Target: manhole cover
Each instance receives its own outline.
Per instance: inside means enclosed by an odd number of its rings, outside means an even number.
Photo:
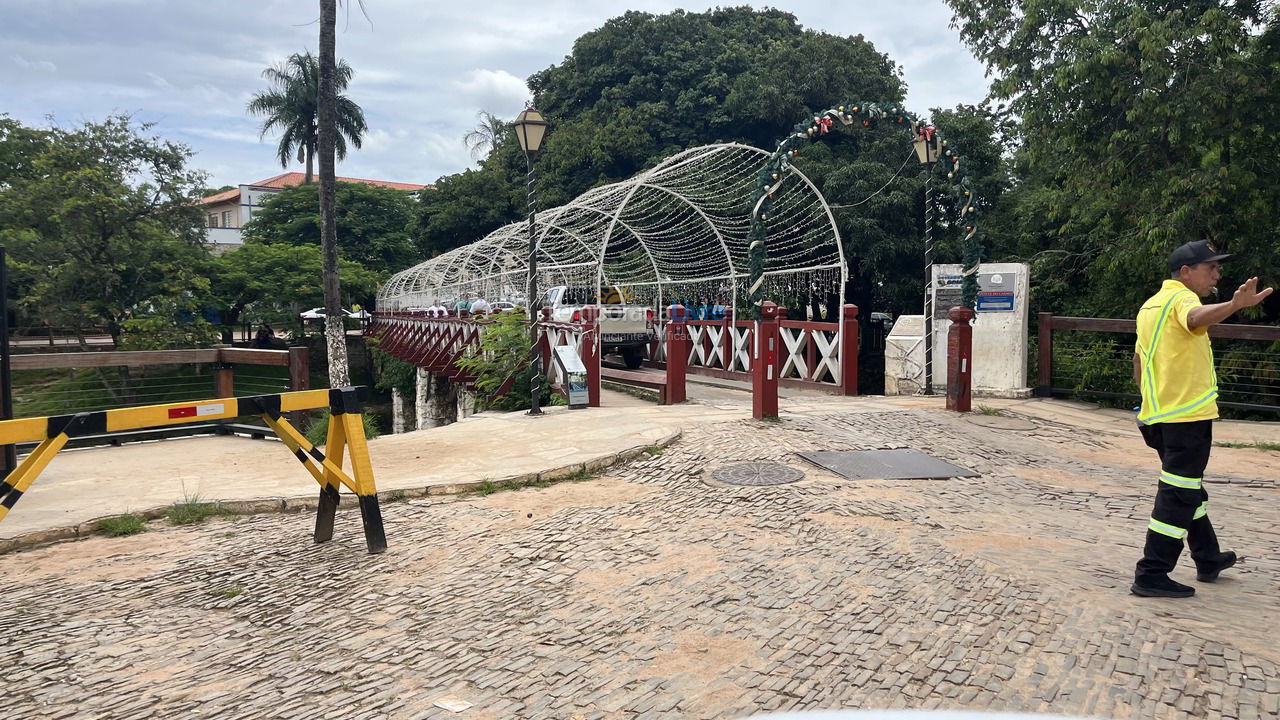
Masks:
[[[848,479],[900,479],[974,477],[979,473],[957,466],[914,449],[840,452],[842,451],[826,451],[799,453],[802,458]]]
[[[760,462],[748,462],[720,468],[712,473],[711,479],[726,484],[744,486],[768,486],[793,483],[805,478],[803,472],[794,468],[776,463]]]

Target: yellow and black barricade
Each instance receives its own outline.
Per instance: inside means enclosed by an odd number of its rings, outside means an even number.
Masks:
[[[387,545],[361,414],[361,395],[364,388],[349,387],[336,389],[302,391],[256,396],[194,401],[55,416],[0,421],[0,446],[35,441],[39,444],[0,485],[0,517],[1,521],[68,440],[74,437],[188,423],[230,419],[248,415],[260,415],[321,486],[314,535],[315,543],[331,540],[339,500],[338,484],[347,486],[358,498],[368,552],[383,553]],[[313,445],[284,417],[282,413],[328,407],[331,415],[324,452]],[[352,474],[343,471],[344,455],[349,450]]]

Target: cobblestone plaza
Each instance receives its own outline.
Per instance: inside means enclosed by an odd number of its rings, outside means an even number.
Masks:
[[[426,497],[384,504],[389,552],[365,555],[358,514],[340,511],[334,542],[312,545],[310,514],[267,514],[45,546],[0,556],[0,621],[8,629],[0,650],[5,675],[3,716],[17,718],[245,717],[254,718],[732,718],[785,710],[885,708],[1018,710],[1106,718],[1271,718],[1280,713],[1280,653],[1276,638],[1280,453],[1218,448],[1208,471],[1214,521],[1225,544],[1248,559],[1187,601],[1139,599],[1127,593],[1149,511],[1157,463],[1138,438],[1018,415],[964,417],[925,407],[821,398],[785,406],[782,421],[721,420],[689,426],[676,444],[586,480],[466,497]],[[979,478],[847,481],[798,459],[796,452],[911,447],[981,473]],[[804,471],[799,483],[735,488],[710,481],[712,470],[743,461],[774,461]],[[435,705],[444,698],[471,704],[459,713]],[[1187,581],[1195,574],[1185,556],[1174,578]]]

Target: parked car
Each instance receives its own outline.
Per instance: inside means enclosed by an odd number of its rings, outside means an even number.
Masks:
[[[304,320],[322,320],[326,318],[325,307],[317,307],[305,311],[299,314],[299,317]],[[363,320],[369,319],[370,315],[368,312],[362,309],[358,312],[354,312],[343,308],[342,312],[347,317]]]
[[[880,312],[872,312],[869,321],[882,324],[886,333],[893,327],[894,321],[891,316],[886,313]]]

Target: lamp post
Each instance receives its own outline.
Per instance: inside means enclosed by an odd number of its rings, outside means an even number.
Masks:
[[[528,415],[541,416],[540,401],[541,386],[539,378],[542,370],[538,347],[539,334],[538,317],[539,304],[537,278],[534,190],[535,178],[534,164],[549,125],[542,114],[531,106],[519,114],[514,124],[514,129],[527,161],[527,207],[529,227],[528,266],[526,293],[526,308],[530,324],[531,356],[531,406]]]
[[[925,360],[922,394],[933,395],[933,339],[934,293],[932,272],[934,248],[933,239],[933,167],[938,161],[941,151],[941,140],[932,126],[920,126],[917,131],[917,138],[913,143],[919,161],[926,169],[924,228],[925,243],[924,252],[925,275],[924,326]]]

